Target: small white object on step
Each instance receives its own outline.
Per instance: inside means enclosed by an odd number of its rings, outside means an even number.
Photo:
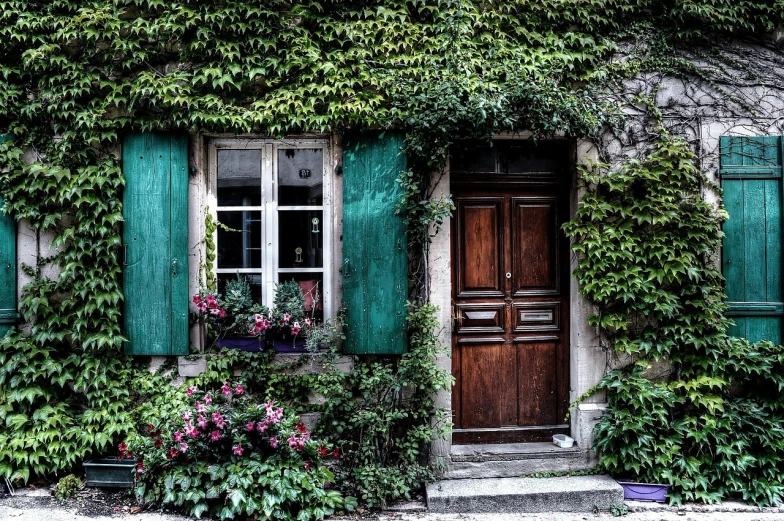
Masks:
[[[564,448],[569,448],[573,447],[574,442],[574,438],[563,434],[557,434],[553,436],[553,444],[559,447]]]

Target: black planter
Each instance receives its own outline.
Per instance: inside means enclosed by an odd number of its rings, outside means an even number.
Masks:
[[[128,488],[132,488],[134,484],[134,478],[136,470],[136,458],[130,458],[120,459],[109,457],[107,458],[100,458],[82,463],[86,476],[86,486],[93,487]]]

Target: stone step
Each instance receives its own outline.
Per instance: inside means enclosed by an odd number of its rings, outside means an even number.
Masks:
[[[616,481],[608,476],[593,475],[587,476],[544,478],[499,478],[448,480],[431,483],[426,489],[428,511],[439,513],[529,513],[552,512],[592,512],[595,508],[606,509],[612,505],[623,504],[623,491]]]
[[[576,446],[569,448],[560,448],[550,443],[533,443],[453,445],[451,449],[450,462],[444,475],[445,479],[495,478],[518,477],[539,472],[567,472],[591,468],[594,464],[588,452]]]

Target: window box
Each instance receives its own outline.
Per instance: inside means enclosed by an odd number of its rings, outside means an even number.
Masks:
[[[258,352],[263,351],[264,347],[263,343],[257,336],[249,336],[245,337],[226,337],[218,340],[218,347],[222,349],[231,349],[252,352]]]
[[[283,338],[273,340],[273,347],[276,352],[287,353],[303,353],[307,352],[306,343],[307,345],[307,339],[287,336]]]
[[[136,469],[136,458],[122,458],[106,457],[84,462],[83,465],[86,476],[86,486],[93,487],[122,488],[132,488],[134,484],[134,477]]]
[[[647,501],[663,503],[665,502],[669,486],[665,484],[652,484],[629,482],[623,482],[619,481],[618,484],[624,489],[624,499],[630,500]]]

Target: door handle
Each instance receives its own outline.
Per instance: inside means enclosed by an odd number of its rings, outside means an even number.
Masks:
[[[348,258],[347,258],[345,259],[344,260],[344,267],[343,272],[345,280],[346,279],[350,278],[350,262]]]
[[[171,262],[171,273],[173,278],[175,278],[179,275],[178,268],[178,263],[177,258],[173,258]]]
[[[123,244],[123,253],[122,266],[128,266],[127,257],[128,250],[128,246],[127,244]]]

